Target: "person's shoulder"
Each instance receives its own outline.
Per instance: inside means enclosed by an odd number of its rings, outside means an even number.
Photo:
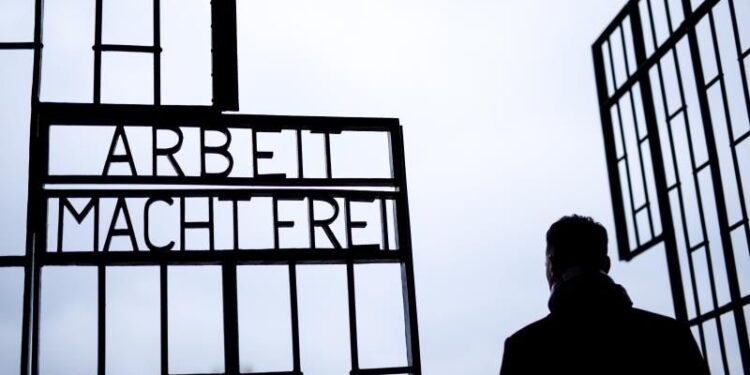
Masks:
[[[508,342],[515,343],[530,341],[543,337],[549,334],[550,329],[552,329],[550,315],[531,323],[520,329],[506,339]]]
[[[661,366],[665,368],[671,367],[672,373],[709,375],[709,371],[697,345],[694,337],[687,323],[679,321],[673,318],[640,309],[633,309],[633,320],[631,326],[632,331],[640,332],[641,338],[647,338],[650,346],[654,348],[653,352],[659,352],[662,364],[654,368]]]
[[[681,336],[686,337],[690,336],[688,325],[671,317],[636,308],[632,308],[632,315],[631,326],[636,326],[641,330],[657,334],[667,335],[669,337]]]
[[[653,325],[666,328],[673,328],[677,329],[684,328],[684,324],[673,318],[667,316],[641,309],[637,308],[631,308],[631,315],[636,321],[641,322],[645,324]]]

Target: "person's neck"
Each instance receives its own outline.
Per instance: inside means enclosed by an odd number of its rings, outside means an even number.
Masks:
[[[608,276],[604,271],[600,270],[594,270],[588,269],[578,266],[574,266],[565,269],[560,276],[555,278],[550,290],[552,294],[556,290],[559,285],[563,284],[572,279],[580,277],[584,275],[594,274]]]

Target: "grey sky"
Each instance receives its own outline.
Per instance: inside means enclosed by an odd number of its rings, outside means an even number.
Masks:
[[[398,117],[404,127],[423,368],[425,374],[495,374],[499,368],[503,340],[516,329],[546,314],[547,285],[544,276],[544,234],[548,225],[561,216],[575,212],[596,217],[614,234],[592,67],[590,45],[625,2],[608,0],[554,1],[450,1],[238,0],[241,113]],[[0,169],[6,177],[1,200],[3,253],[23,252],[24,205],[30,53],[0,51],[0,118],[3,128]],[[93,1],[46,0],[43,101],[90,101],[92,82]],[[164,44],[164,98],[167,103],[209,104],[210,100],[210,41],[200,25],[208,25],[208,1],[163,0]],[[303,342],[303,359],[321,374],[345,373],[348,367],[346,311],[340,307],[342,269],[300,271],[301,334],[319,341]],[[81,293],[75,300],[55,301],[50,287],[49,319],[54,329],[43,354],[71,347],[76,355],[51,355],[50,364],[72,371],[91,368],[91,332],[67,332],[54,319],[94,320],[95,272],[89,270],[62,283],[79,286]],[[616,263],[612,275],[627,287],[636,305],[672,315],[663,254],[656,248],[627,265]],[[106,102],[150,102],[150,60],[139,57],[104,61]],[[105,22],[115,14],[130,18],[120,29],[104,30],[105,43],[150,43],[149,9],[133,2],[105,0]],[[175,326],[222,316],[217,304],[219,279],[185,277],[186,295]],[[221,339],[209,326],[199,326],[199,344],[190,337],[170,336],[176,346],[173,371],[212,371],[212,360],[191,362],[196,351],[212,359],[220,354]],[[373,314],[370,345],[363,345],[362,362],[380,360],[389,365],[402,361],[391,335],[377,332],[395,321]],[[112,326],[142,344],[133,356],[143,359],[138,371],[148,371],[158,358],[146,350],[159,323],[148,312],[125,302],[108,307],[127,310],[144,322],[143,332]],[[28,40],[29,1],[1,0],[0,19],[15,26],[0,28],[0,41]],[[11,306],[17,300],[20,272],[0,268],[0,330],[13,333],[20,315]],[[111,288],[142,302],[159,296],[143,284],[159,274],[147,269],[127,277],[138,281],[130,292],[114,281]],[[17,334],[0,337],[0,373],[8,371],[1,363],[17,362]],[[283,307],[283,297],[247,287],[249,296],[255,294]],[[283,317],[268,317],[257,311],[247,315],[267,320],[270,327],[285,327]],[[289,360],[264,354],[258,366],[272,366]],[[368,288],[365,278],[361,292],[387,299],[381,288]],[[256,342],[243,347],[249,356],[266,351]],[[250,285],[261,276],[248,274],[244,280]],[[188,49],[205,46],[205,50],[188,56]],[[269,347],[289,347],[282,339]],[[269,280],[286,281],[269,271]],[[329,357],[330,363],[311,363]],[[616,257],[613,243],[609,254]]]

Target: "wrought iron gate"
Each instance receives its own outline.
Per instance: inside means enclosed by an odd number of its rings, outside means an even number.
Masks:
[[[748,201],[750,197],[750,96],[748,89],[748,70],[750,63],[750,2],[737,0],[632,0],[624,7],[592,46],[601,118],[620,258],[627,261],[646,251],[665,251],[676,318],[689,323],[714,373],[750,373],[750,344],[748,340],[748,320],[750,316],[750,229],[748,221]]]
[[[46,266],[84,265],[97,267],[97,374],[106,373],[106,270],[112,266],[151,265],[159,268],[161,374],[169,375],[167,275],[171,265],[213,265],[221,268],[225,374],[241,374],[238,345],[237,268],[241,265],[280,265],[288,267],[292,347],[290,368],[261,374],[302,374],[297,294],[297,266],[309,264],[337,264],[345,266],[349,327],[351,374],[421,374],[402,129],[397,119],[247,115],[227,113],[238,110],[236,7],[235,0],[215,0],[211,2],[211,40],[213,105],[199,106],[162,105],[161,100],[161,19],[160,0],[153,0],[153,45],[104,44],[102,40],[102,0],[95,0],[95,26],[93,52],[93,101],[89,103],[53,103],[40,101],[43,49],[43,0],[35,0],[33,41],[1,42],[0,50],[33,50],[33,81],[31,104],[27,230],[25,255],[0,257],[0,266],[24,269],[23,311],[20,374],[39,374],[41,276]],[[366,368],[359,363],[355,285],[356,266],[368,263],[400,264],[407,362],[402,366]],[[153,105],[107,104],[102,103],[102,57],[110,52],[151,55],[153,62]],[[352,132],[385,135],[390,176],[338,177],[331,162],[331,138]],[[65,147],[87,148],[87,132],[105,128],[112,135],[102,169],[88,172],[51,172],[53,134],[76,128],[84,135]],[[273,245],[248,250],[239,240],[238,205],[252,199],[267,199],[273,208],[267,213],[273,225]],[[293,133],[297,166],[291,174],[263,173],[257,165],[274,156],[258,144],[258,133]],[[280,217],[279,204],[285,201],[304,201],[309,209],[304,219],[308,226],[308,246],[284,246],[284,230],[304,224]],[[179,207],[179,235],[169,241],[150,239],[149,210],[159,207]],[[242,176],[233,175],[233,158],[229,150],[233,132],[249,134],[252,169]],[[130,129],[146,130],[150,136],[152,163],[145,171],[135,163],[128,139]],[[189,130],[199,135],[200,168],[190,173],[173,156],[183,147],[183,133]],[[64,224],[80,225],[92,218],[94,225],[90,248],[71,248],[65,245]],[[222,248],[216,245],[214,206],[220,203],[230,206],[233,240]],[[304,168],[307,155],[302,141],[312,137],[324,143],[324,174],[312,177]],[[380,222],[367,222],[352,217],[351,204],[371,203],[380,209]],[[208,219],[201,222],[186,218],[186,200],[201,199],[208,205]],[[358,244],[353,231],[376,225],[382,232],[380,243]],[[206,246],[187,250],[185,233],[197,230],[207,231],[209,239]],[[109,229],[99,233],[101,204],[106,200],[115,205]],[[134,200],[142,207],[144,232],[136,236],[132,216]],[[335,219],[343,222],[346,235],[339,239],[330,227]],[[168,133],[178,141],[167,147],[158,143],[156,138]],[[124,251],[113,251],[113,239],[122,239],[131,245]],[[207,165],[208,157],[223,159],[227,166],[219,169]],[[334,212],[328,218],[314,212],[320,203]],[[211,135],[223,137],[223,144],[212,145],[205,139]],[[70,203],[77,199],[83,206]]]

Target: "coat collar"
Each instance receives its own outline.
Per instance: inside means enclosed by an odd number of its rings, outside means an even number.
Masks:
[[[613,281],[610,277],[603,273],[589,272],[573,272],[566,277],[565,274],[552,288],[552,292],[548,304],[551,314],[565,313],[584,314],[616,310],[624,310],[632,307],[632,302],[624,288]]]

